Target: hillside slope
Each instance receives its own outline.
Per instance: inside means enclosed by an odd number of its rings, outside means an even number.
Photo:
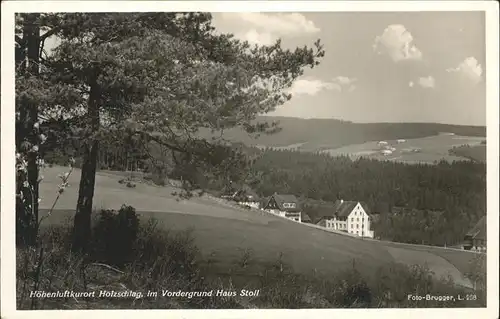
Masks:
[[[417,263],[422,264],[426,263],[438,278],[450,274],[455,281],[463,285],[469,285],[458,269],[463,269],[472,257],[472,253],[460,251],[451,252],[461,264],[455,266],[437,254],[423,250],[414,250],[407,246],[393,246],[398,244],[364,240],[315,229],[275,216],[258,211],[236,209],[221,201],[217,201],[206,196],[189,200],[177,201],[170,193],[175,189],[139,184],[133,190],[117,182],[121,177],[105,174],[97,174],[94,208],[118,209],[122,204],[133,205],[144,218],[155,217],[166,229],[183,230],[191,227],[197,244],[205,255],[211,258],[225,270],[229,264],[240,257],[245,250],[252,249],[254,263],[273,262],[282,254],[285,261],[298,271],[305,273],[314,272],[325,275],[331,274],[350,266],[354,263],[359,270],[371,276],[377,267],[393,261],[410,265]],[[61,197],[55,208],[55,212],[44,221],[45,225],[56,224],[72,217],[77,199],[77,187],[80,174],[80,170],[75,170],[69,181],[71,186]],[[44,169],[45,178],[41,185],[41,209],[45,209],[44,215],[55,199],[58,180],[57,174],[63,171],[60,167]]]
[[[257,139],[250,138],[248,134],[239,129],[233,129],[225,131],[225,137],[235,142],[242,142],[248,145],[256,145],[264,147],[286,147],[292,145],[299,146],[304,151],[314,151],[340,147],[353,144],[359,144],[371,141],[418,138],[435,135],[441,132],[447,132],[465,136],[486,136],[486,128],[479,126],[466,126],[430,123],[355,123],[333,119],[307,119],[284,117],[278,117],[262,116],[257,119],[261,122],[270,122],[279,121],[282,130],[276,134],[268,135],[263,135]],[[208,131],[202,131],[203,136],[209,136]]]

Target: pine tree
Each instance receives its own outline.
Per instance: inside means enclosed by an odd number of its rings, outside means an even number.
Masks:
[[[256,115],[270,111],[292,97],[286,91],[306,67],[315,67],[324,53],[319,40],[314,44],[314,49],[306,47],[291,51],[283,49],[279,40],[271,46],[256,46],[234,39],[232,35],[215,33],[211,22],[212,16],[207,13],[66,13],[45,15],[39,19],[48,26],[45,34],[56,35],[61,41],[51,54],[40,60],[48,70],[43,78],[44,99],[55,103],[44,103],[47,113],[53,114],[58,107],[64,114],[71,114],[74,123],[70,138],[79,139],[82,158],[81,176],[74,225],[73,250],[84,251],[90,237],[90,218],[93,200],[99,146],[105,135],[126,133],[138,137],[144,144],[153,143],[183,155],[183,165],[194,169],[206,179],[222,175],[235,179],[248,162],[237,149],[230,147],[220,133],[232,127],[241,127],[249,134],[274,133],[276,125],[255,122]],[[197,186],[199,175],[191,174],[185,184],[188,191]],[[201,128],[211,130],[215,138],[201,138],[198,133]],[[123,163],[126,156],[120,156]]]

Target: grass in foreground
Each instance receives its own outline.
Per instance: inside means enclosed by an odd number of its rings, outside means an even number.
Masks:
[[[418,266],[410,267],[397,264],[388,264],[378,269],[374,277],[366,278],[357,269],[355,264],[345,269],[339,269],[335,276],[326,278],[314,275],[299,274],[283,261],[282,253],[274,263],[265,263],[255,259],[253,250],[244,249],[232,265],[221,268],[202,256],[194,243],[194,238],[189,231],[172,232],[160,230],[153,218],[144,224],[140,224],[133,209],[124,207],[120,213],[102,210],[94,224],[93,237],[88,254],[84,256],[75,255],[70,252],[70,225],[51,226],[40,234],[39,247],[35,249],[17,248],[17,297],[18,309],[180,309],[217,308],[221,309],[238,308],[341,308],[364,307],[485,307],[485,294],[481,284],[474,293],[458,288],[449,280],[435,281],[427,268]],[[36,298],[30,291],[59,292],[67,291],[95,293],[94,297],[79,296],[60,298]],[[143,293],[141,298],[127,297],[123,298],[97,297],[100,291],[130,292]],[[210,296],[161,296],[166,289],[172,292],[212,292]],[[427,293],[431,296],[454,296],[454,301],[425,300]],[[458,300],[458,295],[462,296],[476,294],[476,300]],[[254,296],[240,296],[242,290],[260,292]],[[424,296],[424,300],[413,300],[408,295]]]

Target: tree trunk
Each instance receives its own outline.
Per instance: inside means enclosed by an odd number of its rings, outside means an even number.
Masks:
[[[98,141],[97,139],[92,142],[92,145],[86,146],[84,151],[78,199],[74,222],[73,237],[73,243],[72,250],[75,252],[82,252],[86,250],[91,234],[91,214],[92,210],[95,185],[95,179],[97,164],[97,159]]]
[[[100,96],[96,82],[97,75],[94,75],[94,82],[91,86],[91,90],[89,98],[88,107],[90,124],[91,136],[90,140],[85,144],[83,152],[81,179],[80,178],[79,192],[74,222],[72,251],[79,253],[86,252],[91,236],[91,214],[92,210],[95,185],[95,178],[97,166],[97,160],[99,148],[99,141],[97,136],[95,136],[99,129],[100,120],[99,117],[99,98]]]
[[[36,104],[31,102],[20,105],[20,119],[18,128],[16,134],[16,147],[20,152],[23,148],[23,142],[28,142],[28,150],[23,150],[23,153],[27,154],[27,180],[30,188],[21,187],[23,186],[18,184],[18,189],[23,191],[23,196],[26,200],[24,205],[18,201],[16,208],[18,227],[16,236],[18,244],[22,244],[32,246],[36,244],[36,238],[38,226],[38,208],[39,188],[38,179],[39,175],[37,161],[38,152],[32,151],[32,147],[38,144],[38,132],[35,132],[34,126],[38,119],[38,110]],[[26,72],[32,76],[38,76],[39,72],[39,58],[40,38],[39,14],[34,13],[26,16],[23,28],[23,45],[26,51],[18,56],[18,60],[28,58],[27,64],[21,64],[21,72]]]

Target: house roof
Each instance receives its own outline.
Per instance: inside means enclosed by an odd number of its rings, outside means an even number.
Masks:
[[[359,202],[367,214],[371,215],[372,214],[369,210],[367,204],[363,202],[353,201],[347,201],[337,200],[333,203],[329,202],[322,202],[314,203],[313,205],[321,209],[321,218],[326,218],[335,216],[340,217],[347,217],[351,213]]]
[[[308,198],[304,203],[304,205],[308,208],[310,208],[316,210],[319,214],[319,216],[330,216],[333,210],[334,212],[335,208],[335,204],[332,202],[330,202],[318,200]]]
[[[274,194],[268,198],[265,205],[267,205],[271,199],[272,198],[274,198],[280,210],[288,212],[298,212],[301,210],[299,201],[295,195],[287,194]],[[295,208],[291,208],[285,207],[282,205],[285,203],[296,203]]]
[[[243,185],[239,190],[232,194],[234,195],[232,196],[243,197],[247,199],[250,199],[254,201],[258,201],[259,199],[259,197],[257,193],[251,188],[249,186]]]
[[[467,234],[466,236],[470,236],[473,239],[486,240],[486,216],[483,216],[476,224]]]
[[[352,211],[358,203],[357,201],[345,201],[337,200],[334,205],[335,209],[334,213],[336,216],[343,217],[347,217]]]
[[[270,197],[262,197],[261,199],[260,197],[260,202],[262,206],[262,207],[266,206],[269,201]]]
[[[291,194],[275,194],[271,196],[273,197],[277,200],[279,200],[283,202],[292,203],[298,203],[298,200],[296,196]]]
[[[311,217],[310,219],[309,215],[304,212],[301,212],[301,218],[302,222],[312,222]]]
[[[362,207],[367,214],[370,214],[370,212],[367,204],[363,202],[353,201],[347,201],[337,200],[334,205],[334,212],[336,216],[342,217],[346,217],[351,213],[358,203],[360,203]]]

